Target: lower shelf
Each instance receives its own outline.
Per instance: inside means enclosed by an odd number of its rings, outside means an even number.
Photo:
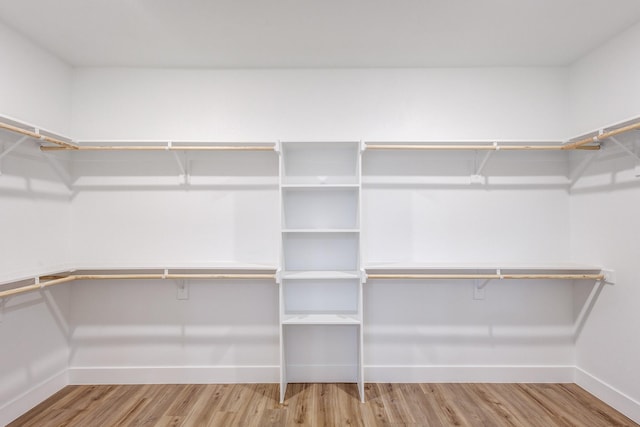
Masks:
[[[345,314],[330,314],[324,313],[322,314],[293,314],[285,315],[283,318],[282,324],[287,325],[307,325],[311,324],[324,325],[357,325],[362,324],[357,315]]]

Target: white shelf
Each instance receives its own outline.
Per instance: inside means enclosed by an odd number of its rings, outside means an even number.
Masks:
[[[327,183],[327,184],[307,182],[311,180],[301,178],[297,179],[294,177],[290,177],[286,180],[290,182],[302,181],[298,183],[282,183],[281,187],[284,189],[341,189],[345,188],[346,189],[352,188],[356,189],[360,187],[358,183]],[[358,178],[353,177],[354,180]]]
[[[157,265],[130,264],[80,265],[72,267],[40,271],[30,275],[22,275],[15,277],[0,280],[0,287],[5,287],[10,288],[24,283],[22,282],[33,282],[34,278],[40,278],[50,276],[85,275],[109,275],[138,274],[164,274],[166,269],[168,274],[239,274],[243,273],[250,274],[275,274],[277,270],[276,266],[271,265],[236,263],[191,263],[178,265],[176,264],[158,267]]]
[[[236,272],[241,273],[275,273],[277,267],[272,265],[268,265],[241,263],[195,263],[175,264],[163,266],[138,264],[101,265],[82,265],[72,270],[77,274],[122,274],[138,272],[139,273],[163,273],[165,269],[170,273],[232,273]]]
[[[481,273],[485,272],[492,273],[499,269],[503,272],[565,272],[569,273],[598,272],[602,270],[601,266],[588,265],[573,263],[543,263],[537,264],[515,263],[432,263],[401,262],[399,263],[374,263],[366,265],[364,268],[367,273],[380,273],[384,272],[403,273],[408,273],[415,272],[426,273],[431,272],[436,273],[459,272],[477,272]]]
[[[285,271],[280,274],[282,279],[306,280],[339,279],[360,279],[360,271]]]
[[[324,228],[320,229],[306,228],[304,229],[282,229],[282,233],[359,233],[361,229],[352,229],[344,228],[346,229],[332,228]]]
[[[284,314],[282,321],[282,325],[358,325],[361,323],[356,315],[336,314],[322,313],[324,314]]]

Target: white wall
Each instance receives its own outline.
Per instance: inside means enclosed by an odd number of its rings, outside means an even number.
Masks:
[[[190,70],[76,69],[74,81],[73,116],[73,134],[80,139],[102,138],[199,139],[220,140],[357,140],[366,139],[409,140],[502,139],[557,140],[565,137],[566,95],[567,87],[566,70],[559,68],[524,69],[507,69],[265,70]]]
[[[73,134],[79,139],[133,139],[241,141],[310,140],[561,140],[565,138],[567,74],[563,69],[354,70],[169,70],[77,69],[74,76]],[[74,170],[78,191],[73,200],[75,257],[85,265],[156,265],[214,261],[277,262],[278,239],[277,162],[267,154],[238,154],[236,158],[191,156],[194,175],[190,186],[180,186],[174,161],[166,152],[123,160],[111,155],[108,163],[95,162],[95,154],[79,158]],[[568,253],[566,173],[568,164],[562,153],[529,157],[500,152],[488,165],[489,185],[469,186],[475,159],[463,153],[432,158],[424,155],[365,154],[365,173],[374,184],[364,191],[366,260],[546,262],[561,259]],[[511,373],[511,378],[550,378],[545,368],[573,365],[573,292],[570,284],[547,283],[491,287],[487,301],[472,301],[471,284],[377,284],[366,285],[367,364],[379,366],[456,365],[532,366],[541,372]],[[187,337],[183,343],[177,335],[163,342],[150,332],[178,323],[188,330],[195,326],[176,317],[175,309],[199,302],[172,302],[172,291],[159,283],[145,287],[165,310],[153,311],[151,318],[133,318],[144,299],[142,287],[126,284],[108,290],[89,286],[73,293],[74,354],[71,367],[122,366],[125,354],[133,365],[171,366],[192,363],[187,355],[201,347]],[[138,342],[121,338],[101,342],[99,336],[112,328],[114,320],[144,335]],[[243,300],[243,289],[223,291],[207,287],[207,299]],[[278,346],[273,335],[253,364],[271,365]],[[453,340],[427,340],[421,332],[435,325],[458,336]],[[218,346],[243,351],[234,332],[221,341],[211,340],[211,351]],[[121,319],[112,320],[113,305],[94,303],[99,292],[102,300],[120,301]],[[201,326],[207,335],[218,328],[217,320],[203,315]],[[449,307],[436,318],[428,307],[438,307],[446,293]],[[237,331],[242,318],[230,316],[223,322],[231,331]],[[388,305],[390,289],[400,289],[398,304]],[[477,327],[470,335],[460,331],[461,324]],[[400,186],[375,185],[375,181],[400,182]],[[135,296],[118,300],[123,289]],[[406,313],[406,323],[396,323]]]
[[[70,192],[41,154],[34,141],[28,141],[0,161],[0,222],[3,228],[0,243],[0,283],[16,279],[68,268],[70,261]],[[66,384],[69,349],[68,337],[69,289],[65,284],[56,289],[13,297],[0,302],[0,359],[2,363],[0,370],[0,425],[4,425]],[[0,23],[0,115],[24,121],[46,130],[67,134],[70,127],[71,89],[72,68],[13,31]],[[16,135],[0,131],[0,152],[18,140]]]
[[[2,160],[2,174],[0,178],[0,221],[2,228],[0,243],[0,283],[21,278],[32,277],[25,284],[33,284],[35,275],[68,269],[70,262],[70,192],[59,180],[52,168],[42,157],[35,143],[29,141]],[[56,289],[10,297],[0,301],[0,359],[2,363],[0,367],[0,426],[8,422],[67,384],[66,374],[69,352],[68,336],[69,294],[68,285],[61,285]],[[1,137],[6,141],[14,140],[16,136],[2,133]]]
[[[640,42],[640,22],[599,48],[572,64],[569,70],[570,94],[569,98],[570,126],[568,130],[571,137],[590,132],[628,120],[640,117],[640,104],[638,100],[640,96],[640,51],[637,47]]]
[[[26,122],[50,131],[68,135],[70,128],[71,90],[72,68],[48,52],[35,45],[13,30],[0,23],[0,55],[2,62],[0,69],[0,114],[9,117]]]
[[[571,194],[571,253],[575,260],[598,264],[616,271],[617,281],[615,285],[606,285],[599,292],[576,344],[578,373],[577,382],[595,394],[632,417],[636,421],[640,421],[640,380],[637,361],[640,354],[640,346],[636,338],[640,315],[636,303],[640,296],[640,279],[637,262],[640,251],[637,229],[637,220],[640,215],[640,180],[635,175],[636,161],[610,142],[605,142],[605,148],[596,162],[587,169],[584,176],[576,185]],[[638,47],[640,40],[640,25],[636,25],[574,64],[571,71],[572,81],[572,108],[575,128],[584,131],[640,116],[640,54]],[[619,138],[630,147],[639,150],[638,132]],[[574,164],[580,163],[585,153],[575,155]],[[580,301],[588,297],[577,291],[576,297]]]
[[[278,339],[277,285],[271,280],[201,280],[188,282],[189,296],[188,300],[177,300],[177,287],[173,280],[159,281],[126,281],[78,282],[73,289],[71,301],[73,331],[71,335],[70,377],[71,383],[197,383],[220,382],[277,382],[279,369]]]
[[[449,153],[365,152],[363,166],[365,183],[363,213],[365,263],[427,263],[515,265],[554,264],[569,261],[568,209],[569,202],[566,190],[566,158],[563,153],[495,153],[485,167],[486,184],[469,184],[476,160],[474,153]],[[575,318],[572,283],[559,281],[494,281],[487,284],[485,300],[474,300],[473,281],[414,281],[372,280],[365,285],[365,360],[369,380],[388,381],[568,381],[574,360]]]
[[[638,356],[640,352],[640,343],[636,338],[640,315],[637,308],[637,302],[640,297],[640,277],[637,265],[640,246],[637,231],[637,221],[640,216],[640,179],[635,176],[634,163],[627,155],[619,155],[607,159],[606,152],[616,150],[611,148],[603,153],[604,159],[593,165],[571,193],[571,254],[577,260],[597,264],[616,271],[616,283],[595,290],[595,301],[576,343],[577,365],[579,369],[578,383],[636,420],[640,421],[640,385],[638,373]],[[581,299],[587,296],[578,294]]]
[[[87,267],[135,267],[206,266],[215,263],[227,262],[278,265],[278,254],[279,209],[277,188],[278,156],[273,152],[227,153],[191,153],[188,157],[189,171],[189,184],[185,185],[184,178],[179,177],[180,171],[171,153],[142,154],[129,152],[97,157],[92,153],[76,157],[74,169],[74,181],[77,191],[72,200],[73,256],[77,265]]]

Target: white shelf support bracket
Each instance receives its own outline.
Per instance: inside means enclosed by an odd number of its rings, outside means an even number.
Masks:
[[[601,151],[597,151],[596,153],[587,155],[576,167],[571,169],[569,180],[569,187],[572,188],[578,181],[589,167],[599,156]]]
[[[635,171],[635,175],[636,177],[640,177],[640,156],[635,152],[620,141],[615,137],[614,137],[607,138],[615,143],[615,144],[621,148],[636,161]],[[637,139],[640,140],[640,138]]]
[[[501,150],[497,142],[494,142],[493,145],[494,149],[486,152],[482,160],[478,165],[477,161],[478,153],[476,150],[476,167],[474,173],[471,177],[471,184],[479,184],[483,183],[483,179],[484,177],[482,173],[490,158],[495,152]]]
[[[274,151],[279,154],[281,154],[281,142],[282,141],[278,140],[274,143]]]
[[[607,269],[602,269],[602,274],[604,275],[603,282],[607,284],[613,285],[616,284],[616,274],[615,270]]]
[[[184,151],[184,160],[185,180],[185,184],[190,184],[190,164],[189,153],[188,151]]]
[[[177,300],[188,300],[189,298],[189,292],[188,281],[186,280],[176,280],[177,292]]]
[[[366,152],[367,146],[367,145],[365,141],[363,140],[361,140],[359,145],[360,153],[364,153],[365,150]]]
[[[486,287],[491,280],[492,279],[479,280],[481,279],[474,279],[474,286],[473,299],[476,300],[483,300],[485,299],[485,295]]]
[[[0,175],[2,175],[2,159],[6,156],[13,150],[23,143],[24,142],[30,137],[26,136],[23,136],[12,144],[7,148],[1,152],[0,153]]]
[[[186,160],[186,152],[185,155],[185,160],[181,159],[180,154],[176,151],[171,149],[172,147],[172,142],[169,140],[167,148],[171,153],[178,167],[180,174],[180,180],[185,184],[189,184],[189,178],[188,165],[187,167],[188,160]]]
[[[275,274],[275,283],[278,285],[280,285],[282,281],[282,272],[281,268],[277,268]]]
[[[635,152],[636,156],[640,157],[640,131],[637,131],[633,134],[635,134],[637,138],[636,139]],[[635,175],[636,177],[640,177],[640,162],[636,164],[635,171]]]
[[[66,170],[60,163],[58,159],[49,154],[45,152],[41,152],[41,154],[54,171],[58,176],[66,187],[70,190],[72,189],[72,178]]]

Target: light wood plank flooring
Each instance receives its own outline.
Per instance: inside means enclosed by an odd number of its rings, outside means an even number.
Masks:
[[[359,403],[355,384],[290,384],[287,390],[287,399],[284,405],[278,404],[278,386],[274,384],[230,384],[226,385],[130,385],[68,386],[14,422],[9,426],[225,426],[380,426],[533,426],[537,427],[566,426],[638,426],[576,385],[570,384],[366,384],[366,404]]]

